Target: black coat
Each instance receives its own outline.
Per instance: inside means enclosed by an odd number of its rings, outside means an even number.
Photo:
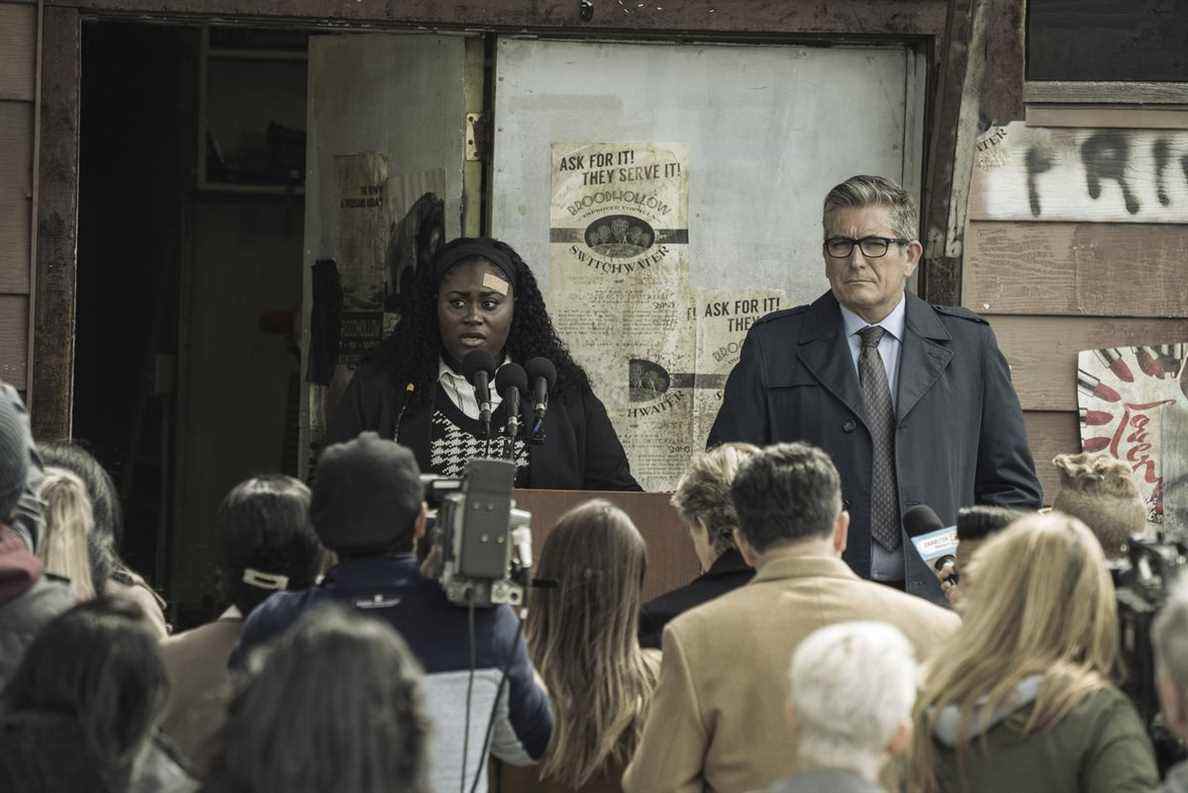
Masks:
[[[661,641],[664,628],[670,621],[684,612],[727,593],[749,582],[755,574],[754,569],[748,566],[737,549],[731,548],[720,555],[706,572],[688,584],[659,596],[644,604],[641,609],[639,628],[639,642],[641,647],[661,649]]]
[[[1038,509],[1043,497],[1028,444],[1019,401],[1011,382],[1010,371],[986,320],[962,308],[931,305],[908,293],[897,386],[895,448],[900,511],[921,504],[929,505],[946,525],[955,525],[958,508],[978,504]],[[844,558],[859,575],[869,578],[871,565],[870,509],[872,440],[865,423],[862,395],[836,298],[829,291],[812,304],[770,314],[754,324],[745,341],[740,361],[728,378],[724,401],[708,439],[710,446],[734,440],[762,445],[786,441],[806,441],[826,450],[841,474],[843,501],[852,518]],[[925,565],[904,534],[907,590],[944,604],[936,575]]]
[[[626,455],[602,403],[587,385],[570,387],[550,396],[549,407],[543,422],[544,443],[529,446],[529,473],[525,486],[535,489],[588,490],[642,490],[631,474]],[[394,438],[411,449],[423,472],[430,472],[429,446],[433,405],[431,399],[406,406],[407,391],[397,391],[387,371],[373,364],[365,364],[359,367],[330,421],[328,441],[332,443],[347,441],[368,430],[377,432],[383,438]],[[533,406],[525,399],[520,407],[524,426],[530,426]],[[428,387],[437,391],[435,382]]]

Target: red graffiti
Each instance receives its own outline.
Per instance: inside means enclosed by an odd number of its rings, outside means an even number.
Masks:
[[[1141,470],[1144,481],[1149,484],[1160,484],[1162,479],[1156,474],[1156,463],[1149,455],[1152,445],[1148,440],[1147,428],[1151,417],[1140,412],[1132,417],[1132,411],[1146,411],[1173,403],[1171,399],[1156,402],[1139,404],[1131,403],[1124,403],[1125,410],[1108,447],[1111,455],[1120,459],[1124,459],[1132,464],[1132,470],[1137,472]],[[1123,456],[1120,452],[1119,446],[1124,436],[1127,444],[1132,444]],[[1133,430],[1127,435],[1127,429]]]

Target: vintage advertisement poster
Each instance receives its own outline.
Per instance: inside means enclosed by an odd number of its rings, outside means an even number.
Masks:
[[[381,341],[383,330],[383,306],[385,294],[385,262],[388,246],[389,208],[386,204],[386,189],[389,176],[389,162],[381,152],[368,152],[334,157],[335,178],[338,189],[338,231],[335,255],[342,298],[340,321],[339,363],[354,367],[360,357]]]
[[[1106,453],[1129,464],[1148,508],[1148,525],[1152,527],[1163,523],[1165,472],[1184,471],[1188,445],[1178,438],[1184,429],[1176,417],[1188,414],[1184,409],[1185,397],[1181,382],[1187,345],[1175,343],[1081,351],[1078,356],[1078,400],[1082,451]]]
[[[726,378],[739,359],[743,342],[752,324],[762,316],[786,307],[784,290],[767,289],[743,291],[723,290],[698,290],[696,297],[696,338],[694,407],[693,446],[698,449],[704,448],[708,435],[722,403]]]
[[[338,364],[352,370],[362,357],[377,345],[406,311],[412,283],[418,270],[426,266],[444,239],[443,200],[439,197],[445,190],[445,173],[443,169],[409,174],[393,173],[387,157],[378,151],[334,156],[338,214],[335,258],[342,297]]]
[[[634,475],[646,490],[671,490],[692,452],[696,312],[688,284],[688,176],[687,147],[675,144],[554,144],[552,151],[552,187],[550,213],[550,312],[555,325],[591,378],[628,453]]]

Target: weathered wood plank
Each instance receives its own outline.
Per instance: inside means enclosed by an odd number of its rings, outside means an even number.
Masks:
[[[1004,127],[994,127],[979,141],[970,193],[969,220],[1018,220],[1171,223],[1188,223],[1188,131],[1166,130],[1036,128],[1017,121]]]
[[[1011,366],[1014,383],[1024,410],[1072,411],[1077,409],[1076,363],[1078,351],[1108,347],[1188,342],[1188,319],[1121,319],[1102,317],[1011,316],[988,316],[1003,352]]]
[[[980,313],[1144,317],[1181,317],[1188,314],[1188,279],[1185,275],[1185,264],[1188,260],[1188,225],[1170,224],[1032,223],[971,221],[966,234],[963,304]]]
[[[1174,104],[1160,106],[1094,105],[1050,104],[1028,104],[1025,113],[1025,121],[1028,126],[1041,127],[1108,128],[1131,129],[1188,129],[1188,105]]]
[[[430,0],[379,3],[350,0],[80,0],[73,4],[86,11],[109,11],[153,14],[276,17],[357,22],[373,24],[423,25],[458,28],[611,30],[616,31],[692,31],[776,34],[785,33],[847,33],[939,36],[944,27],[946,3],[942,0],[901,0],[873,3],[868,0],[832,0],[828,3],[761,0],[725,2],[718,0],[669,0],[647,3],[594,1],[591,19],[583,20],[577,0],[487,0],[471,3],[452,3]]]
[[[36,6],[0,4],[0,99],[32,101],[34,94],[36,27]]]
[[[1028,103],[1066,103],[1073,102],[1089,104],[1135,104],[1188,103],[1188,82],[1062,81],[1036,81],[1027,81],[1024,86],[1024,101]]]
[[[976,3],[972,0],[951,0],[947,5],[944,34],[940,42],[937,84],[932,96],[930,141],[925,170],[925,183],[921,198],[921,226],[926,244],[919,274],[921,292],[930,302],[953,303],[961,295],[961,273],[960,234],[964,224],[958,225],[954,219],[967,205],[968,173],[958,173],[955,165],[962,122],[961,106],[967,100],[965,88],[978,64],[971,65],[971,39],[974,35]]]
[[[27,341],[29,300],[27,295],[0,295],[0,379],[20,389],[26,388],[28,346]]]
[[[33,122],[33,106],[30,102],[0,101],[0,292],[13,293],[27,293],[29,289],[30,213]]]
[[[1025,0],[990,0],[986,34],[987,60],[991,67],[986,70],[982,109],[990,124],[1001,125],[1011,121],[1023,119],[1025,113],[1023,98],[1025,55]]]
[[[30,403],[31,417],[36,438],[69,438],[72,409],[78,214],[80,85],[81,79],[81,28],[77,9],[52,7],[45,10],[40,171],[37,274],[33,352],[36,365]]]
[[[1036,465],[1037,473],[1042,483],[1045,503],[1050,505],[1059,487],[1059,477],[1051,460],[1058,454],[1080,452],[1080,443],[1078,414],[1074,412],[1030,411],[1024,413],[1024,417],[1029,443]]]

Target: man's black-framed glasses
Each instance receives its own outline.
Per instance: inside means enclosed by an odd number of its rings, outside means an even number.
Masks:
[[[824,241],[825,250],[830,257],[837,258],[847,258],[851,256],[853,250],[856,244],[866,258],[878,258],[884,256],[892,243],[903,245],[912,241],[908,239],[879,237],[880,236],[869,236],[859,240],[843,237],[832,237]]]

